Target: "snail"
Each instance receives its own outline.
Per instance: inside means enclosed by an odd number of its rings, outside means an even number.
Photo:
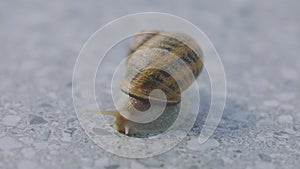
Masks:
[[[133,40],[130,44],[126,59],[126,74],[120,83],[120,89],[129,96],[129,100],[125,106],[120,111],[116,110],[110,111],[102,111],[97,113],[114,116],[115,120],[110,122],[118,132],[123,133],[130,136],[160,132],[167,130],[173,124],[177,117],[181,106],[181,93],[190,86],[202,71],[203,65],[202,58],[203,58],[201,49],[193,39],[184,33],[170,32],[156,30],[152,31],[142,31],[135,35]],[[160,116],[149,122],[137,122],[128,117],[139,117],[139,112],[148,111],[147,114],[157,112],[161,105],[165,105],[164,109],[161,113]],[[152,94],[157,88],[164,94]],[[174,74],[178,77],[175,79],[170,73]],[[125,111],[129,116],[123,116]]]

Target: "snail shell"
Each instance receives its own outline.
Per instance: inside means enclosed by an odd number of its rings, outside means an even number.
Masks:
[[[125,78],[121,81],[120,86],[121,90],[133,97],[144,99],[162,100],[162,98],[149,96],[151,91],[158,89],[162,90],[166,95],[167,99],[167,103],[176,103],[180,102],[181,95],[181,91],[183,91],[191,85],[193,81],[200,73],[203,67],[202,56],[202,51],[195,41],[187,35],[182,33],[178,33],[158,31],[150,31],[152,32],[141,31],[142,34],[136,35],[129,49],[126,62],[127,64],[127,72]],[[175,72],[180,78],[175,79],[163,70],[167,70],[171,72]],[[180,59],[187,65],[182,65],[178,64],[178,59]],[[189,71],[193,73],[194,77],[190,77]],[[150,68],[155,67],[156,69]]]
[[[158,102],[163,101],[167,103],[167,106],[161,115],[156,119],[148,123],[140,123],[129,120],[120,114],[117,110],[111,111],[103,111],[99,113],[114,116],[116,119],[109,124],[113,124],[116,130],[127,135],[133,135],[146,134],[164,131],[172,125],[176,119],[180,110],[181,92],[188,88],[198,76],[202,70],[203,66],[202,57],[202,52],[199,46],[192,38],[185,34],[179,33],[160,31],[142,31],[137,35],[135,36],[133,41],[130,45],[126,60],[126,65],[127,71],[125,76],[120,83],[121,90],[130,96],[129,104],[123,107],[122,111],[133,112],[135,108],[140,111],[146,111],[151,105],[149,100],[154,100]],[[163,100],[160,96],[150,96],[151,91],[156,89],[160,89],[164,92],[167,100]],[[179,78],[175,79],[163,70],[167,70],[176,74]],[[183,65],[179,64],[178,58],[186,64]]]

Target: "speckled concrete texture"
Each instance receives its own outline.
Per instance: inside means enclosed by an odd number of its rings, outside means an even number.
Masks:
[[[0,169],[30,169],[41,168],[84,169],[101,168],[109,169],[138,168],[184,168],[188,169],[207,168],[238,168],[255,169],[280,168],[295,169],[300,167],[300,107],[299,103],[300,69],[300,2],[295,0],[278,0],[254,1],[250,0],[208,1],[118,1],[62,1],[58,0],[48,1],[9,1],[1,0],[0,5],[0,140]],[[90,35],[106,23],[123,15],[145,11],[167,12],[188,19],[205,32],[217,48],[225,68],[227,79],[227,102],[221,122],[211,139],[202,145],[197,142],[203,120],[201,112],[206,111],[209,104],[210,95],[205,92],[201,99],[205,100],[195,125],[183,142],[167,153],[152,158],[142,159],[134,159],[122,158],[111,154],[100,148],[90,140],[79,125],[72,103],[72,74],[76,59],[81,48]],[[203,79],[203,90],[209,92],[206,73],[199,80]]]

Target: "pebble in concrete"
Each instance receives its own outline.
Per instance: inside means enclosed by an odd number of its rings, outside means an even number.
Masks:
[[[22,144],[18,141],[11,137],[6,136],[1,138],[0,139],[0,150],[9,150],[18,148],[22,147]]]
[[[21,119],[21,117],[20,116],[12,115],[7,115],[9,116],[5,116],[2,120],[4,124],[4,125],[11,126],[16,126],[17,124]]]
[[[29,118],[30,120],[29,121],[30,125],[44,124],[48,123],[47,122],[43,117],[35,115],[30,115]]]

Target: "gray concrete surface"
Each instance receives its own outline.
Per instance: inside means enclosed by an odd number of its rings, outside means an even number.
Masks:
[[[300,80],[299,70],[300,64],[300,22],[299,1],[286,0],[254,1],[247,0],[162,2],[158,1],[125,1],[58,1],[1,1],[0,4],[0,151],[0,169],[25,168],[62,168],[66,169],[87,168],[104,168],[108,169],[131,168],[185,168],[189,169],[204,168],[280,168],[295,169],[300,167],[300,96],[299,92]],[[80,126],[73,108],[71,90],[72,73],[79,50],[91,34],[108,22],[126,14],[145,11],[168,12],[188,19],[205,32],[215,45],[222,59],[227,75],[228,92],[226,106],[221,123],[210,140],[200,147],[197,141],[200,125],[203,120],[200,116],[190,133],[183,142],[167,153],[149,159],[128,159],[113,155],[100,148],[89,139]],[[204,101],[209,102],[209,96],[203,96]],[[207,105],[204,105],[201,111],[205,111]],[[208,78],[204,74],[203,79]]]

